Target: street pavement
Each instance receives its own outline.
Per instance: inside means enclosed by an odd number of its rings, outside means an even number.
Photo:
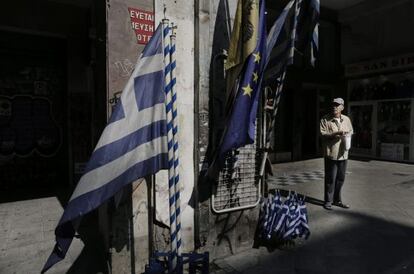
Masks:
[[[350,160],[346,180],[343,191],[343,200],[352,206],[348,210],[335,207],[333,211],[323,210],[323,159],[315,159],[297,162],[273,165],[275,175],[268,179],[269,189],[291,190],[307,196],[311,237],[307,240],[300,239],[288,246],[251,248],[241,253],[213,261],[211,265],[211,273],[218,274],[233,273],[326,274],[382,273],[399,274],[414,273],[414,165],[375,161],[362,161]],[[62,202],[55,197],[48,197],[0,204],[0,274],[24,274],[39,273],[54,245],[54,229],[63,211]],[[94,244],[84,245],[85,240],[75,238],[66,259],[56,265],[47,273],[100,273],[103,266],[94,266],[93,261],[103,261],[93,257],[97,254],[99,240],[91,239]]]
[[[48,257],[53,249],[55,242],[54,230],[63,212],[63,208],[60,200],[56,197],[48,197],[5,203],[0,203],[0,274],[39,274]],[[96,232],[85,232],[85,227],[95,228],[96,224],[90,225],[93,216],[89,216],[82,224],[80,229],[88,238],[74,239],[65,259],[57,264],[46,273],[50,274],[73,273],[85,274],[94,273],[101,273],[103,266],[98,263],[102,261],[99,254],[100,242],[97,238]],[[89,241],[94,243],[86,246],[84,243]]]
[[[53,249],[54,243],[54,229],[60,217],[63,212],[63,208],[57,198],[53,197],[48,197],[0,204],[0,274],[14,274],[39,273],[49,255]],[[70,252],[66,259],[49,272],[52,273],[66,273],[70,268],[76,258],[80,253],[83,246],[82,242],[75,240]]]
[[[371,274],[384,273],[397,274],[414,273],[414,165],[377,161],[349,160],[345,184],[343,190],[343,202],[351,205],[350,209],[335,208],[331,212],[322,208],[324,187],[323,180],[323,159],[313,159],[311,160],[273,165],[274,175],[268,179],[269,190],[279,189],[286,193],[290,190],[306,195],[311,235],[308,240],[298,239],[293,244],[276,247],[269,246],[249,249],[241,253],[215,260],[211,267],[211,274],[235,273],[320,274]]]

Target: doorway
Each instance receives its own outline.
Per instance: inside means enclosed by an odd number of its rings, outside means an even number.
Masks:
[[[0,31],[0,175],[0,198],[2,202],[44,196],[54,192],[56,188],[66,187],[68,182],[67,112],[66,65],[66,41],[63,39],[39,36],[16,32]]]
[[[303,96],[303,120],[302,143],[302,159],[309,159],[323,156],[322,155],[322,151],[319,130],[320,119],[328,113],[333,92],[333,88],[329,86],[310,84],[304,84],[302,92]]]

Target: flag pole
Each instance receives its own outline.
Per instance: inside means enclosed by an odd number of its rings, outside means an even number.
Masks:
[[[273,98],[273,104],[271,109],[273,109],[269,129],[267,130],[265,147],[260,169],[259,177],[263,179],[265,168],[266,161],[268,156],[268,152],[270,148],[270,142],[272,135],[274,127],[280,99],[283,88],[285,78],[286,74],[287,65],[293,64],[294,58],[296,37],[297,35],[297,29],[298,19],[301,7],[302,0],[297,0],[294,2],[295,6],[295,14],[290,39],[290,43],[291,43],[288,57],[286,66],[285,66],[281,75],[278,79],[278,83],[275,94]]]
[[[169,19],[162,19],[163,29],[163,44],[164,48],[165,76],[165,85],[167,124],[168,159],[168,168],[169,201],[170,223],[170,232],[171,250],[171,254],[170,273],[175,272],[177,265],[177,248],[176,225],[176,215],[175,186],[174,160],[173,141],[173,126],[172,103],[171,80],[171,71],[170,48],[170,40],[171,29],[169,26]]]
[[[171,61],[171,81],[172,103],[172,112],[173,134],[173,141],[174,163],[175,191],[175,209],[176,220],[177,248],[177,255],[180,256],[181,254],[181,246],[182,242],[181,237],[181,210],[180,208],[181,204],[180,193],[181,189],[181,185],[178,168],[179,164],[179,154],[178,131],[177,94],[176,87],[176,78],[175,74],[176,62],[175,54],[176,50],[176,32],[177,26],[172,23],[172,33],[170,37],[171,41],[170,55]]]
[[[270,143],[274,127],[280,99],[283,88],[284,81],[286,73],[286,67],[283,73],[279,78],[279,81],[275,94],[273,98],[273,103],[271,109],[273,109],[272,115],[271,116],[269,128],[267,129],[266,136],[266,140],[264,152],[260,168],[260,178],[263,178],[264,173],[265,169],[265,165],[268,154],[268,152],[270,148]],[[266,105],[265,108],[266,110]]]

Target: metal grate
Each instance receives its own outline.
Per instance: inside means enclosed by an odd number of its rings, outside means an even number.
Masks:
[[[250,208],[254,207],[259,203],[261,195],[261,189],[259,181],[259,176],[260,154],[257,150],[256,145],[252,144],[239,149],[228,154],[225,165],[222,171],[220,172],[215,189],[212,196],[212,210],[216,213],[222,213]]]

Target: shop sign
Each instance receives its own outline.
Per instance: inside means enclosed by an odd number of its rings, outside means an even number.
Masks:
[[[399,56],[386,58],[370,61],[351,64],[345,66],[345,76],[347,77],[358,76],[367,74],[388,72],[390,71],[397,70],[414,68],[414,53],[408,54]]]
[[[152,36],[154,31],[154,13],[152,12],[129,7],[128,9],[131,21],[131,23],[132,27],[135,32],[137,39],[137,43],[146,45]]]

